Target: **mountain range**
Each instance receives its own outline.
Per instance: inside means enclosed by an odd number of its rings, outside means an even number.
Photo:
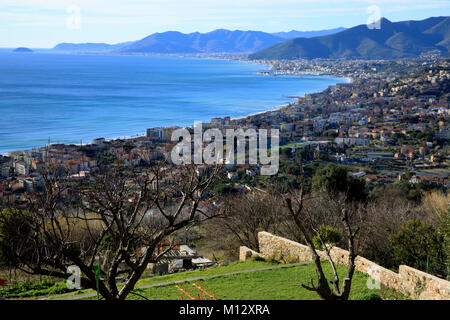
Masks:
[[[237,30],[233,31],[221,29],[206,33],[200,33],[198,32],[186,34],[175,31],[171,31],[160,33],[154,33],[140,40],[115,44],[97,43],[83,43],[79,44],[69,43],[62,43],[55,46],[52,50],[71,52],[110,52],[133,53],[156,53],[160,54],[181,53],[217,53],[221,52],[234,53],[251,53],[299,36],[306,37],[335,33],[344,30],[344,28],[336,28],[336,29],[313,31],[299,31],[293,30],[289,32],[281,32],[272,34],[258,31],[243,31]]]
[[[79,44],[71,43],[61,43],[57,45],[52,49],[56,51],[75,52],[109,52],[117,50],[128,45],[133,42],[124,42],[116,44],[98,43],[77,43]]]
[[[269,47],[250,55],[249,59],[262,59],[329,58],[333,59],[344,58],[387,59],[413,57],[431,51],[438,51],[445,55],[450,54],[450,17],[434,17],[419,21],[412,21],[392,22],[384,18],[379,20],[380,28],[369,29],[367,25],[360,25],[334,34],[309,38],[295,38]]]
[[[342,31],[346,29],[347,28],[340,27],[338,28],[324,30],[312,31],[298,31],[294,30],[287,32],[282,32],[272,33],[273,35],[286,39],[292,39],[301,37],[304,38],[308,38],[326,35],[337,33]]]
[[[410,21],[392,22],[384,18],[379,20],[379,28],[369,28],[365,24],[347,29],[339,28],[317,31],[295,31],[272,33],[267,33],[259,31],[248,31],[220,29],[205,33],[196,32],[187,34],[175,31],[152,34],[140,40],[115,44],[97,43],[86,43],[82,44],[62,43],[55,46],[53,50],[75,52],[151,53],[156,54],[242,53],[249,54],[249,59],[271,59],[320,58],[335,59],[342,58],[387,59],[413,57],[432,51],[438,51],[447,56],[450,52],[450,17],[443,16],[430,18],[418,21]]]

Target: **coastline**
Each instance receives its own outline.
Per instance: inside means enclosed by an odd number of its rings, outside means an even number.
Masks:
[[[270,108],[269,110],[266,110],[238,117],[232,118],[230,119],[233,120],[239,120],[255,116],[264,114],[266,113],[279,111],[283,108],[291,106],[291,103],[287,103],[289,104],[284,104],[271,107]],[[345,77],[341,78],[342,77],[335,77],[338,78],[345,79],[348,81],[343,83],[345,84],[349,84],[353,83],[353,79],[349,77]],[[321,91],[308,93],[309,94],[320,93],[328,89],[325,89]],[[305,96],[307,94],[304,94],[300,96],[296,96],[296,98],[301,98]],[[316,76],[312,75],[315,77],[322,77],[320,76]],[[296,75],[291,75],[294,76]]]
[[[166,57],[198,59],[221,60],[236,61],[247,64],[254,64],[264,66],[267,71],[271,72],[273,68],[273,65],[259,61],[255,61],[239,58],[231,58],[229,57],[225,58],[206,56],[205,57],[181,55],[162,55]],[[295,74],[289,73],[277,73],[276,76],[301,77],[305,77],[310,76],[316,78],[337,78],[346,81],[340,83],[350,83],[354,80],[352,78],[329,74],[322,74],[300,73]],[[271,112],[276,112],[295,103],[293,102],[283,104],[270,106],[265,110],[231,118],[231,120],[239,120],[249,118]],[[137,132],[127,136],[105,137],[106,141],[123,140],[129,140],[145,136],[146,127],[143,132]],[[47,145],[33,147],[2,151],[0,155],[6,156],[10,153],[15,152],[21,152],[39,149]],[[59,144],[80,146],[89,144],[91,143],[79,143],[61,142],[57,141],[49,144]],[[320,91],[316,91],[302,94],[291,98],[303,97],[307,94],[319,93],[327,89],[328,87]],[[165,125],[160,127],[167,128],[174,126],[180,127],[179,125],[173,124],[171,125]],[[98,55],[99,53],[82,53],[83,54],[92,55]],[[93,137],[91,140],[101,137],[100,133],[97,137]],[[113,55],[128,56],[121,54],[111,54]],[[138,55],[141,56],[155,56],[153,55]],[[220,117],[226,117],[229,115],[224,115]],[[71,53],[74,54],[80,54],[80,53]],[[102,56],[104,53],[100,53]],[[207,123],[207,120],[203,123]],[[208,119],[210,121],[213,119]],[[330,86],[337,85],[335,84]]]

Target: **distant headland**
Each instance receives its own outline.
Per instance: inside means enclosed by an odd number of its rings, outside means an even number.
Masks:
[[[19,47],[15,49],[14,48],[13,52],[28,53],[32,52],[34,51],[30,49],[25,47]]]

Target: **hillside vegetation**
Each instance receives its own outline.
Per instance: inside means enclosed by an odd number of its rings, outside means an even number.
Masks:
[[[261,59],[330,58],[334,59],[345,58],[390,59],[419,56],[424,53],[436,50],[444,54],[448,54],[450,50],[450,17],[433,17],[419,21],[412,21],[392,22],[384,18],[380,21],[380,28],[369,29],[365,24],[354,27],[335,34],[310,38],[297,38],[283,42],[250,55],[250,59]]]

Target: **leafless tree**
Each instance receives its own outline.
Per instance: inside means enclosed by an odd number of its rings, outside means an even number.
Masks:
[[[258,232],[263,231],[273,232],[279,234],[283,211],[279,204],[280,199],[266,193],[257,191],[236,196],[230,196],[224,200],[221,209],[223,213],[220,219],[215,219],[211,224],[210,228],[212,232],[220,230],[220,238],[223,243],[223,237],[229,236],[234,239],[237,245],[241,245],[246,246],[254,250],[259,251]]]
[[[389,249],[391,234],[399,231],[404,224],[414,219],[418,219],[432,223],[432,218],[423,207],[405,198],[401,190],[391,189],[382,194],[379,199],[369,202],[366,208],[367,214],[364,223],[364,228],[361,229],[361,243],[360,245],[361,255],[384,266],[390,268],[395,266]]]
[[[324,212],[328,212],[329,216],[324,219],[329,222],[340,223],[345,237],[348,253],[347,272],[340,287],[340,280],[336,265],[331,254],[331,246],[323,239],[317,224],[321,219],[317,220],[317,212],[314,212],[314,206],[309,206],[305,203],[315,198],[305,197],[304,190],[303,178],[301,173],[301,179],[300,190],[296,190],[287,194],[282,195],[289,213],[302,236],[312,255],[317,277],[317,285],[312,278],[309,284],[301,284],[305,289],[317,292],[322,299],[329,300],[348,300],[351,287],[351,282],[355,271],[356,245],[356,238],[360,229],[359,225],[354,223],[356,218],[361,215],[361,207],[357,205],[349,203],[345,194],[341,196],[333,201],[334,205],[323,209]],[[319,239],[326,256],[332,268],[333,273],[333,277],[329,282],[325,274],[321,262],[321,258],[313,240],[315,236]],[[320,194],[316,197],[325,197]]]
[[[170,236],[182,229],[197,225],[215,216],[200,203],[207,199],[207,191],[221,170],[220,166],[202,168],[201,173],[196,166],[175,167],[168,164],[154,166],[150,169],[138,172],[135,168],[116,164],[91,175],[89,179],[82,179],[74,182],[72,177],[63,174],[54,166],[50,166],[43,176],[45,187],[43,192],[30,197],[28,207],[32,220],[32,233],[27,240],[27,245],[31,250],[26,257],[22,257],[20,267],[23,271],[34,274],[45,275],[67,279],[67,266],[74,265],[79,267],[82,273],[81,286],[97,289],[94,264],[101,263],[101,275],[97,290],[105,300],[124,300],[132,291],[149,264],[158,262],[172,247],[162,249],[161,242],[170,241]],[[126,281],[120,289],[116,282],[117,277],[125,271],[129,273]]]

